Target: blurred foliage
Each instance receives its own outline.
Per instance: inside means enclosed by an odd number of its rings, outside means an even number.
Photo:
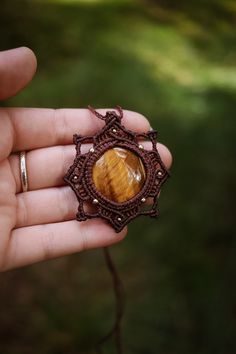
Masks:
[[[236,2],[231,0],[131,1],[105,0],[75,1],[50,1],[2,0],[0,13],[1,49],[24,45],[30,46],[38,56],[38,73],[32,84],[22,94],[3,104],[19,106],[85,107],[88,103],[98,107],[113,107],[117,103],[128,109],[138,111],[149,117],[152,126],[160,131],[160,139],[172,149],[174,160],[171,180],[164,186],[160,201],[161,215],[158,221],[143,218],[133,222],[126,240],[112,249],[126,287],[127,299],[124,327],[125,354],[232,354],[236,352],[235,332],[236,320],[236,284],[235,193],[236,170],[235,166],[236,144],[235,104],[236,92]],[[104,264],[101,251],[95,250],[0,275],[0,354],[22,353],[55,354],[92,353],[96,341],[111,325],[114,315],[114,304],[110,278]],[[114,353],[108,344],[106,353]]]

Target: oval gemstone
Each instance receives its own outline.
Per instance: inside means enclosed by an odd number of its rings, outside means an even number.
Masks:
[[[94,183],[98,191],[108,199],[115,202],[121,203],[129,200],[139,193],[146,179],[145,169],[141,160],[136,154],[126,149],[118,147],[113,148],[108,150],[94,163],[92,176]]]

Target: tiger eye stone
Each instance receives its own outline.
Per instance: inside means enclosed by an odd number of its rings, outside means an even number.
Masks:
[[[92,175],[94,184],[99,192],[108,199],[115,202],[121,203],[129,200],[139,193],[146,179],[145,169],[141,160],[136,154],[126,149],[118,147],[116,147],[106,151],[96,162],[93,167]]]

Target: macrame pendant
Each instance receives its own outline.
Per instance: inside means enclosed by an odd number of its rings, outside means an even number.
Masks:
[[[99,217],[105,219],[112,225],[116,232],[120,232],[131,220],[140,215],[148,215],[152,217],[158,217],[158,194],[163,183],[168,178],[169,174],[162,161],[158,152],[156,145],[157,132],[153,130],[146,133],[136,133],[125,128],[121,123],[123,112],[121,108],[117,106],[117,112],[113,111],[107,111],[105,117],[91,107],[87,107],[96,117],[105,121],[105,125],[102,130],[94,136],[86,136],[74,135],[73,140],[76,146],[76,155],[73,164],[69,169],[64,179],[71,187],[76,194],[79,204],[76,219],[81,222],[92,218]],[[89,142],[92,146],[88,152],[84,153],[81,152],[81,145]],[[146,150],[140,141],[147,141],[151,142],[150,149]]]

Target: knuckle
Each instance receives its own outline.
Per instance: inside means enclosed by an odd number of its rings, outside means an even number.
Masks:
[[[50,224],[46,225],[42,225],[42,228],[44,228],[47,230],[42,231],[41,245],[42,253],[42,257],[45,261],[46,260],[53,258],[55,251],[55,247],[54,243],[55,239],[55,235],[53,229]]]
[[[63,143],[64,139],[65,140],[67,128],[65,110],[61,109],[56,109],[54,110],[53,121],[53,128],[55,132],[56,142],[58,144]]]
[[[17,237],[9,241],[8,243],[1,258],[0,259],[0,272],[3,272],[7,271],[11,269],[15,259],[17,258],[17,251],[19,247],[19,240]],[[11,234],[9,234],[8,238],[10,240]]]
[[[77,207],[78,202],[76,197],[72,191],[68,186],[64,186],[66,187],[62,187],[58,188],[57,198],[57,202],[56,206],[58,209],[59,217],[60,221],[65,221],[70,220],[74,218],[76,213]]]
[[[10,170],[14,180],[14,183],[16,192],[19,192],[21,189],[21,183],[20,172],[19,159],[19,155],[17,154],[13,154],[8,157],[9,164]]]
[[[85,221],[82,225],[81,223],[80,233],[81,243],[81,251],[84,251],[88,249],[89,248],[88,241],[88,233],[86,223]]]
[[[0,108],[0,118],[1,116],[0,123],[1,138],[0,147],[0,160],[2,161],[10,155],[13,146],[16,139],[16,135],[15,130],[14,121],[11,116],[10,110]]]
[[[69,199],[68,192],[68,188],[66,187],[61,187],[63,188],[58,188],[57,199],[57,207],[59,211],[60,219],[61,220],[63,221],[67,220],[70,214]]]
[[[61,175],[62,177],[63,179],[63,177],[66,173],[68,169],[69,163],[68,165],[67,154],[67,150],[66,146],[61,145],[60,148],[59,156],[60,156]]]
[[[28,225],[29,215],[28,216],[27,203],[27,197],[25,193],[22,193],[18,195],[17,202],[17,211],[16,215],[17,215],[16,225],[19,227],[25,226]]]

